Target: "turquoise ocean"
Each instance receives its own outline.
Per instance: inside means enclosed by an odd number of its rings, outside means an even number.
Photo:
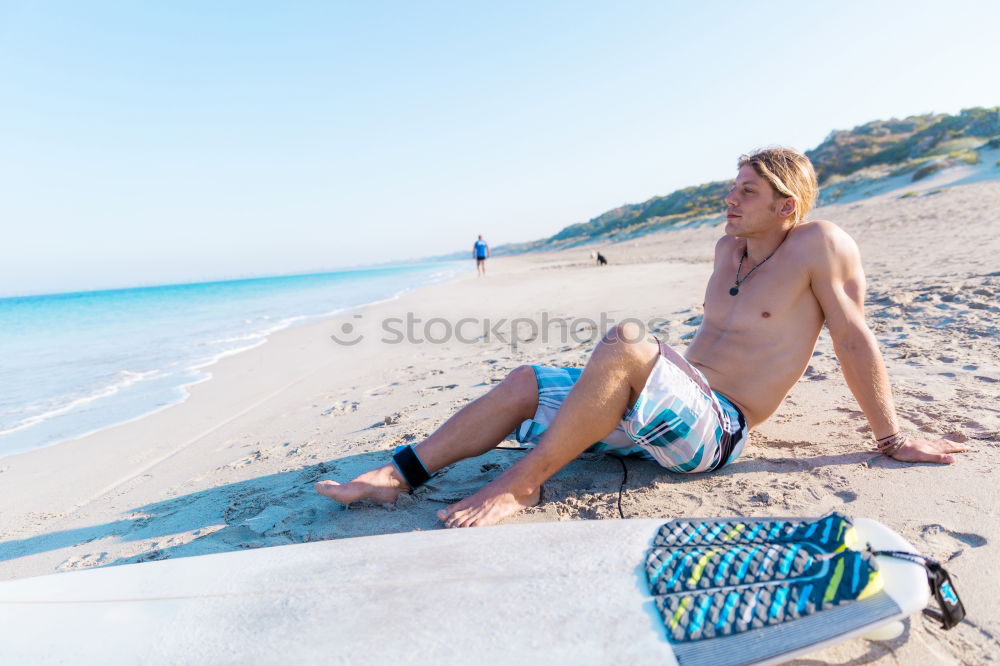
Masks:
[[[187,399],[186,388],[211,377],[211,366],[220,359],[265,343],[268,336],[287,327],[305,324],[396,297],[414,288],[448,280],[468,266],[450,262],[290,276],[3,298],[0,305],[0,457],[69,440],[143,416]]]

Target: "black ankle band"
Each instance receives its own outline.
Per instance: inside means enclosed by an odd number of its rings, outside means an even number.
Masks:
[[[394,464],[397,469],[409,486],[411,492],[428,481],[431,477],[427,470],[411,446],[398,446],[392,458]]]

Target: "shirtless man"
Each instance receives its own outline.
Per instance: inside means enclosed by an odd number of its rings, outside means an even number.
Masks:
[[[967,447],[944,439],[930,440],[906,437],[899,428],[883,358],[864,318],[865,277],[856,243],[842,229],[827,221],[803,222],[819,192],[815,173],[807,157],[790,149],[768,149],[740,158],[738,175],[727,197],[726,235],[715,246],[714,270],[706,289],[703,322],[684,356],[630,324],[616,326],[598,343],[584,370],[521,366],[488,393],[462,409],[419,445],[399,451],[390,463],[344,484],[324,480],[315,485],[317,492],[343,503],[364,499],[389,503],[448,464],[489,451],[514,431],[519,441],[537,444],[523,458],[475,494],[438,512],[446,528],[494,524],[538,501],[542,483],[592,445],[641,453],[675,472],[713,471],[737,458],[751,430],[772,415],[806,368],[823,325],[827,325],[848,386],[868,420],[876,448],[900,461],[949,463]]]

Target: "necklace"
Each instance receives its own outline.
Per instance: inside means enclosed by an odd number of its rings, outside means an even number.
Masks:
[[[740,260],[738,267],[734,286],[729,290],[730,295],[735,296],[739,293],[739,288],[750,276],[754,271],[771,258],[787,237],[787,232],[785,237],[775,250],[752,268],[750,270],[741,280],[739,277],[743,262],[748,256],[748,250],[745,248]]]

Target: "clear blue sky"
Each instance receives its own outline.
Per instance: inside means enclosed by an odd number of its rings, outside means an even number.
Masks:
[[[1000,3],[986,2],[468,2],[327,2],[183,1],[137,2],[0,2],[0,225],[0,295],[321,270],[467,249],[480,231],[494,244],[540,238],[626,202],[637,202],[690,184],[731,177],[738,153],[769,143],[811,149],[831,131],[876,119],[1000,104],[1000,42],[990,30],[1000,23]]]

